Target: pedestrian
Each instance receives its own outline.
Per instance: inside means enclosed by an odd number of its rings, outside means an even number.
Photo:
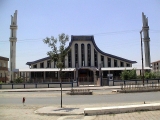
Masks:
[[[23,105],[23,107],[25,102],[25,98],[24,96],[22,100]]]

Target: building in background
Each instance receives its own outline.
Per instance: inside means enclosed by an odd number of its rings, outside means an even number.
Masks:
[[[8,69],[8,64],[9,58],[4,57],[0,56],[0,82],[7,83],[5,82],[9,82],[8,79],[8,72],[9,74]]]
[[[160,60],[150,63],[152,64],[152,69],[155,73],[156,72],[160,71]]]

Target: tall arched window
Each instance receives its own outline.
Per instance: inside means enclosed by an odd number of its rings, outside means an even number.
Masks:
[[[84,44],[81,44],[81,66],[85,66],[85,51]]]
[[[94,50],[94,66],[97,67],[98,67],[98,61],[97,56],[98,58],[97,53],[97,52],[98,51]]]
[[[72,59],[71,54],[71,49],[68,53],[68,67],[71,68],[72,66],[71,57]]]
[[[75,68],[77,63],[78,65],[78,44],[75,44]]]
[[[87,51],[88,55],[87,56],[88,66],[91,66],[91,45],[89,43],[87,46]]]

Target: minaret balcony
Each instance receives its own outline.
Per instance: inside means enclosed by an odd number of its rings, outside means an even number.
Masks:
[[[149,30],[149,26],[144,26],[146,27],[142,27],[143,30]]]
[[[13,42],[11,41],[16,42],[17,40],[17,38],[15,37],[10,37],[10,41]]]
[[[10,25],[10,29],[17,29],[17,25]]]

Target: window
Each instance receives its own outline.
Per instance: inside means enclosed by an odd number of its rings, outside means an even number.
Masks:
[[[97,67],[98,67],[98,63],[97,56],[97,52],[98,51],[94,50],[94,66]]]
[[[68,53],[68,67],[71,68],[72,67],[71,62],[71,49]]]
[[[108,67],[111,67],[111,58],[108,58]]]
[[[78,65],[78,44],[75,44],[75,67],[76,65],[77,63]]]
[[[2,73],[0,73],[0,77],[2,77]]]
[[[36,64],[32,66],[34,67],[32,68],[37,68],[37,64]]]
[[[126,66],[129,67],[130,67],[130,63],[129,65],[128,62]]]
[[[44,68],[44,63],[40,63],[40,68]]]
[[[6,63],[5,62],[3,67],[6,67]]]
[[[84,44],[81,44],[81,66],[85,66],[85,53]]]
[[[114,67],[117,67],[117,60],[114,60]]]
[[[104,67],[104,56],[101,56],[101,59],[102,67]]]
[[[123,62],[120,63],[122,68],[123,66],[124,68],[124,63]]]
[[[88,66],[91,66],[91,45],[89,43],[87,46],[88,60],[87,58],[88,64]]]
[[[2,67],[2,63],[0,61],[0,67]]]
[[[58,63],[54,61],[54,68],[57,68],[56,64]]]
[[[47,61],[47,68],[51,68],[51,61],[49,61],[51,60]]]

